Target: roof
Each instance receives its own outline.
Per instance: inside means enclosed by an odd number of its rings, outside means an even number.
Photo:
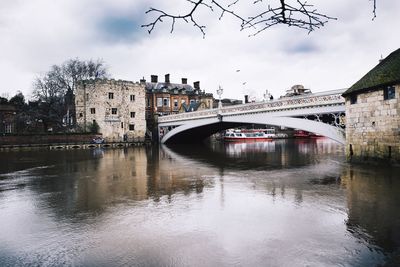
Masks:
[[[192,86],[187,84],[182,84],[170,83],[160,82],[156,83],[146,82],[146,90],[160,90],[164,89],[171,90],[177,89],[180,90],[184,89],[188,91],[192,91],[194,90]]]
[[[395,84],[400,82],[400,49],[397,49],[384,59],[376,66],[371,70],[363,77],[349,88],[348,90],[343,93],[343,96],[367,90],[375,89],[379,87],[391,85]]]

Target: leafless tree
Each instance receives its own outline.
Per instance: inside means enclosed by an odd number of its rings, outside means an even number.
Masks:
[[[185,0],[191,5],[191,9],[183,15],[179,15],[168,13],[163,10],[151,7],[146,12],[146,14],[155,14],[155,19],[149,23],[141,26],[147,28],[150,34],[155,28],[157,24],[162,23],[165,18],[171,20],[171,34],[174,30],[176,21],[183,21],[187,23],[192,23],[194,27],[198,28],[205,38],[205,25],[200,24],[195,16],[198,12],[200,8],[205,8],[213,12],[219,12],[220,21],[226,13],[240,21],[240,30],[253,29],[252,36],[256,35],[265,30],[273,26],[280,24],[299,28],[307,30],[309,33],[325,25],[330,20],[336,20],[336,18],[318,12],[311,3],[310,5],[306,0],[254,0],[250,1],[249,5],[254,5],[257,11],[254,15],[250,16],[241,15],[235,8],[241,0],[233,0],[229,3],[225,0]],[[369,0],[373,2],[373,20],[376,16],[376,0]]]
[[[56,125],[61,124],[64,113],[65,95],[66,97],[67,92],[74,93],[78,83],[81,80],[100,78],[105,78],[109,76],[108,72],[102,60],[92,61],[94,60],[82,61],[78,59],[71,59],[60,65],[53,65],[47,73],[40,77],[36,78],[33,84],[33,96],[40,104],[39,114],[44,123]]]

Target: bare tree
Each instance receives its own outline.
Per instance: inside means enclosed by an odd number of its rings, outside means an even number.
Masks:
[[[78,81],[93,78],[104,78],[108,76],[108,72],[102,60],[92,61],[94,60],[82,61],[76,58],[77,59],[71,59],[60,65],[53,65],[50,70],[42,77],[36,78],[34,85],[34,96],[38,99],[45,100],[42,98],[64,95],[68,90],[75,91]]]
[[[42,120],[45,125],[62,126],[62,120],[65,113],[66,95],[73,95],[80,80],[100,78],[105,78],[109,76],[108,72],[102,60],[92,61],[82,61],[78,59],[71,59],[60,65],[53,65],[48,72],[41,77],[36,78],[33,85],[33,96],[39,103],[39,112]]]
[[[205,8],[213,12],[216,11],[220,13],[219,17],[220,21],[226,13],[240,21],[240,30],[253,29],[251,36],[256,35],[265,30],[273,26],[280,24],[299,28],[307,30],[309,33],[325,25],[330,20],[336,20],[336,18],[318,12],[311,3],[310,5],[306,0],[256,0],[250,1],[249,5],[254,5],[257,11],[254,15],[248,16],[241,15],[239,11],[235,9],[240,0],[232,0],[227,4],[222,0],[185,0],[192,6],[190,10],[183,15],[179,15],[168,13],[163,10],[151,7],[146,12],[146,14],[155,14],[155,19],[149,23],[141,26],[148,29],[149,34],[155,29],[156,25],[166,19],[171,20],[171,34],[174,30],[176,21],[183,21],[187,23],[192,23],[194,27],[198,28],[205,38],[205,25],[200,24],[195,16],[200,8]],[[376,16],[376,0],[373,0],[373,20]]]

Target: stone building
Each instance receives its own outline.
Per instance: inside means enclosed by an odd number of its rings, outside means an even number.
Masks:
[[[343,94],[346,100],[346,153],[349,159],[360,160],[370,160],[381,159],[388,162],[400,162],[400,49],[393,52],[346,91]]]
[[[16,131],[16,123],[17,109],[14,105],[8,104],[0,104],[0,134],[8,134],[15,133]]]
[[[146,131],[145,108],[145,85],[128,81],[100,79],[90,80],[81,81],[78,86],[75,93],[75,104],[77,125],[89,132],[94,123],[98,124],[100,133],[102,133],[103,137],[106,141],[144,141]]]

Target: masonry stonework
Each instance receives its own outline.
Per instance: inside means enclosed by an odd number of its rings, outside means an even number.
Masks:
[[[95,121],[99,126],[99,131],[107,142],[124,141],[144,141],[146,131],[145,108],[145,85],[128,81],[101,79],[82,81],[77,87],[75,100],[77,124],[83,129],[89,131],[90,126]]]
[[[366,92],[357,94],[357,100],[355,104],[350,104],[350,98],[346,98],[346,153],[349,159],[362,160],[374,160],[379,159],[391,162],[400,163],[400,84],[395,85],[395,95],[394,99],[384,100],[383,89]]]

